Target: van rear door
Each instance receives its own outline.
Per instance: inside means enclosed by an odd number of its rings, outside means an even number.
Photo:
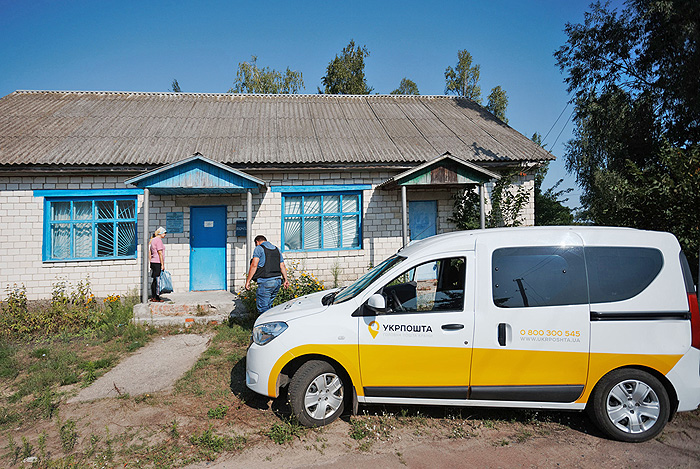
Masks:
[[[574,402],[580,396],[586,383],[588,367],[590,318],[582,240],[571,232],[544,233],[536,231],[525,233],[520,231],[516,240],[508,233],[497,234],[477,241],[477,294],[475,310],[475,333],[470,385],[470,399],[494,401]]]

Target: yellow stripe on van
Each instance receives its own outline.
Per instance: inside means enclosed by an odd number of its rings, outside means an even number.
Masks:
[[[475,349],[473,353],[471,386],[541,385],[581,385],[585,384],[588,361],[588,352],[565,352],[504,349]]]
[[[297,357],[310,354],[314,354],[326,356],[338,362],[348,373],[352,382],[358,386],[358,395],[363,395],[359,386],[360,381],[359,366],[357,352],[357,344],[308,344],[296,347],[284,353],[277,361],[271,370],[268,382],[268,395],[272,397],[278,397],[278,390],[277,381],[281,371],[287,364]]]
[[[607,373],[615,369],[627,366],[639,366],[654,369],[665,376],[683,356],[676,355],[595,353],[577,352],[542,351],[503,349],[476,349],[453,347],[407,346],[361,344],[362,369],[360,369],[357,344],[310,344],[294,348],[278,359],[271,371],[268,383],[268,396],[277,397],[277,381],[282,368],[295,358],[307,354],[323,355],[333,359],[346,369],[356,389],[358,396],[364,396],[363,386],[489,386],[530,385],[540,386],[553,385],[587,385],[576,403],[586,403],[595,384]],[[470,363],[473,371],[470,378]]]
[[[590,359],[588,384],[584,390],[583,395],[575,402],[582,403],[586,403],[596,383],[607,373],[615,369],[627,366],[639,366],[654,369],[665,376],[676,364],[681,359],[683,355],[665,355],[641,354],[591,353]]]
[[[471,351],[470,347],[404,346],[364,344],[360,346],[362,386],[372,387],[377,386],[468,386]]]

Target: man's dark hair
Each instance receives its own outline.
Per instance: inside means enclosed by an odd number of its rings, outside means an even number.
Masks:
[[[259,235],[254,238],[254,242],[256,243],[260,242],[267,241],[266,237],[262,235]]]

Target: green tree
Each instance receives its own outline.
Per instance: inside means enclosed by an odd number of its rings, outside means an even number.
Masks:
[[[522,224],[520,218],[522,211],[528,203],[530,197],[529,192],[525,186],[516,183],[520,176],[520,170],[516,169],[510,169],[495,183],[491,192],[491,209],[486,218],[486,227],[516,227]]]
[[[480,228],[480,198],[478,192],[473,188],[468,188],[453,195],[454,203],[452,216],[448,220],[455,223],[458,230],[471,230]]]
[[[173,79],[173,81],[171,85],[171,91],[176,93],[180,93],[181,91],[180,86],[177,79]]]
[[[535,202],[535,225],[539,226],[570,225],[574,223],[574,215],[572,209],[564,205],[569,199],[565,195],[573,191],[573,188],[561,189],[559,187],[563,182],[563,178],[559,179],[553,186],[543,191],[542,185],[548,171],[550,162],[546,162],[539,167],[536,171],[534,180]],[[531,140],[538,145],[544,148],[541,135],[537,132],[532,135]]]
[[[570,92],[576,92],[576,99],[586,99],[619,89],[634,100],[641,99],[651,102],[654,121],[671,143],[679,145],[700,142],[700,50],[700,3],[695,0],[628,0],[624,9],[620,12],[598,2],[591,5],[591,11],[585,14],[584,24],[566,24],[565,31],[569,39],[555,54],[559,67],[567,73],[566,81]]]
[[[500,179],[494,183],[491,192],[491,209],[485,216],[485,228],[521,226],[522,222],[520,218],[523,210],[529,200],[529,192],[526,187],[516,184],[520,174],[519,169],[510,169],[503,173]],[[452,215],[448,220],[455,223],[457,229],[465,230],[476,229],[480,227],[480,199],[477,191],[472,187],[453,195],[454,202]]]
[[[399,87],[391,92],[390,94],[395,95],[420,95],[417,85],[411,80],[407,78],[403,78],[400,83]]]
[[[283,73],[268,67],[260,68],[257,65],[257,56],[252,56],[250,62],[239,62],[238,69],[234,85],[228,92],[233,93],[277,94],[297,94],[299,90],[304,88],[302,73],[297,71],[293,71],[288,68]]]
[[[542,184],[545,178],[549,168],[549,161],[538,168],[535,174],[534,188],[535,192],[535,226],[571,225],[574,221],[574,216],[571,209],[563,204],[569,200],[565,195],[573,191],[573,188],[561,189],[559,187],[563,182],[563,178],[558,180],[553,186],[543,191]]]
[[[585,217],[595,224],[631,226],[639,228],[672,231],[680,241],[696,272],[700,232],[698,217],[700,165],[700,72],[700,2],[689,0],[629,0],[621,11],[599,2],[591,5],[582,24],[566,24],[567,43],[554,53],[570,92],[574,93],[574,137],[566,146],[566,167],[575,175],[583,193],[581,199]]]
[[[363,95],[370,94],[373,89],[367,85],[364,70],[364,59],[370,55],[366,46],[356,46],[354,40],[351,40],[349,44],[342,50],[341,54],[336,56],[327,66],[326,75],[322,78],[323,90],[319,89],[319,93],[332,94],[350,94]]]
[[[457,63],[454,69],[449,65],[445,71],[445,79],[446,83],[445,94],[453,94],[470,99],[481,104],[481,90],[479,85],[480,73],[480,65],[476,64],[472,65],[473,59],[470,53],[466,50],[459,50],[457,56]]]
[[[543,145],[542,135],[537,132],[536,132],[532,135],[531,139],[533,142],[542,147],[545,148],[545,145]]]
[[[488,110],[496,117],[507,124],[508,120],[506,116],[506,112],[508,101],[506,91],[502,89],[500,84],[492,89],[488,97],[486,108]]]

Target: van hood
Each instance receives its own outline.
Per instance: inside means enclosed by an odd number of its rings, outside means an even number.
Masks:
[[[269,322],[278,321],[285,321],[285,322],[325,311],[330,305],[322,305],[322,298],[330,293],[341,290],[338,288],[314,293],[300,297],[274,307],[259,316],[255,323],[256,325]]]

